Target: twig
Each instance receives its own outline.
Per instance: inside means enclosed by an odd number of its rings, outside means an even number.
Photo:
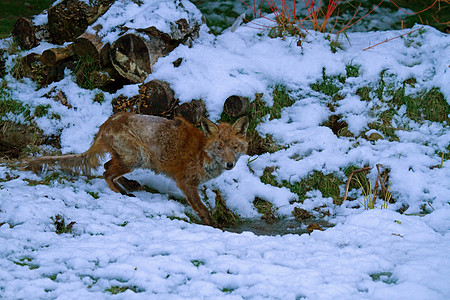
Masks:
[[[343,200],[344,202],[347,199],[349,186],[353,175],[359,173],[367,171],[371,170],[370,169],[370,167],[365,167],[354,171],[350,174],[346,184],[344,197]]]
[[[416,31],[423,29],[423,27],[416,29],[401,35],[393,38],[387,39],[386,40],[369,47],[362,50],[365,51],[375,47],[379,45],[393,40],[404,36],[407,35],[408,35]]]
[[[415,14],[419,14],[432,8],[438,1],[439,0],[435,0],[431,5],[420,11],[411,13],[405,10],[399,6],[392,0],[390,2],[400,10],[406,14],[413,15]]]

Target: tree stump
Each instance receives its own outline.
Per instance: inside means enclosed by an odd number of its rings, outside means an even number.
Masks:
[[[205,116],[206,110],[204,102],[201,100],[193,100],[193,101],[179,105],[175,110],[175,114],[176,116],[180,116],[184,118],[193,124],[196,125],[200,124],[201,119]]]
[[[229,97],[225,100],[223,111],[228,115],[231,117],[239,117],[244,115],[248,112],[249,108],[249,99],[244,97],[234,95]]]
[[[173,90],[170,88],[169,84],[160,80],[152,80],[152,81],[139,85],[139,99],[138,108],[137,112],[141,114],[153,115],[166,116],[171,116],[176,106],[178,101],[175,99]]]

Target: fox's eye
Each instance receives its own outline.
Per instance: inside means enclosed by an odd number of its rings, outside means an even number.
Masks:
[[[216,145],[216,149],[220,151],[222,148],[218,145]]]
[[[239,148],[236,146],[234,146],[233,149],[235,151]]]

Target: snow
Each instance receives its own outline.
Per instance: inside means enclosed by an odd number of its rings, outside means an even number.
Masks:
[[[135,192],[136,198],[113,193],[100,176],[89,178],[83,176],[54,180],[50,185],[29,183],[43,180],[40,176],[0,164],[0,298],[9,299],[263,299],[450,299],[450,179],[450,163],[447,159],[441,168],[430,168],[442,163],[438,153],[447,152],[450,136],[449,124],[426,121],[419,123],[405,117],[406,108],[402,108],[394,126],[408,129],[395,131],[399,141],[383,139],[374,142],[361,138],[375,132],[367,127],[374,119],[371,109],[384,105],[376,99],[366,102],[354,93],[359,87],[374,85],[384,69],[387,83],[401,82],[413,77],[418,81],[414,87],[408,87],[408,94],[418,94],[433,87],[438,87],[450,104],[450,37],[430,27],[417,25],[412,29],[347,33],[347,38],[338,37],[344,49],[333,53],[325,36],[311,31],[299,47],[295,38],[269,38],[266,31],[241,25],[234,33],[226,29],[219,37],[209,34],[206,25],[202,25],[200,35],[191,48],[181,45],[167,56],[159,59],[147,80],[160,79],[169,82],[181,102],[204,99],[211,120],[219,119],[225,99],[234,94],[254,98],[255,93],[263,93],[263,100],[270,106],[274,87],[282,84],[297,102],[282,110],[280,119],[266,120],[256,128],[261,135],[269,134],[286,149],[251,157],[242,156],[234,169],[205,184],[208,205],[214,208],[215,189],[219,189],[229,208],[245,219],[252,220],[260,217],[252,202],[257,196],[272,203],[278,216],[289,219],[295,206],[312,212],[325,206],[330,215],[323,219],[336,225],[323,231],[314,231],[310,234],[258,235],[248,231],[236,233],[182,221],[194,212],[187,204],[174,200],[184,197],[171,179],[144,170],[134,171],[130,177],[156,189],[161,193]],[[120,93],[131,97],[137,93],[138,85],[129,85],[113,94],[104,92],[105,101],[101,104],[92,101],[98,90],[86,90],[77,86],[71,72],[64,79],[39,90],[31,80],[18,81],[6,75],[13,98],[31,106],[48,103],[61,119],[37,118],[37,125],[48,135],[61,132],[61,152],[82,152],[88,149],[98,128],[112,113],[110,101]],[[266,166],[274,167],[273,174],[278,181],[297,182],[316,171],[345,177],[341,169],[351,165],[375,167],[379,162],[390,169],[391,190],[396,201],[383,210],[379,201],[374,210],[365,211],[356,201],[346,201],[340,207],[317,191],[309,191],[303,204],[294,202],[298,197],[285,187],[277,187],[262,183],[260,179]],[[119,33],[114,28],[121,24],[133,29],[154,26],[163,31],[170,30],[170,23],[183,18],[201,20],[200,12],[188,1],[143,1],[141,7],[132,1],[118,1],[95,24],[102,24],[101,32],[107,40],[114,40]],[[360,65],[360,76],[348,79],[333,114],[341,114],[356,138],[338,137],[324,123],[331,114],[327,96],[313,91],[310,85],[321,79],[324,67],[327,75],[345,74],[347,64]],[[63,216],[67,224],[74,222],[72,233],[55,234],[55,215]],[[63,91],[72,109],[45,97],[54,88]],[[412,30],[416,32],[364,51],[368,47]],[[130,288],[116,295],[107,291],[114,286]],[[181,57],[183,62],[177,68],[171,63]],[[377,173],[374,167],[369,175],[373,183]],[[52,45],[45,44],[34,50],[41,52]],[[45,16],[40,16],[36,22],[45,23]],[[396,211],[407,206],[405,215]],[[360,193],[353,191],[362,202]]]

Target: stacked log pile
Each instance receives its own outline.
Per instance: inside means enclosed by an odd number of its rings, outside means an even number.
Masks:
[[[78,85],[85,88],[98,88],[109,92],[118,90],[126,84],[140,83],[138,94],[131,97],[119,96],[112,100],[113,112],[126,111],[168,117],[182,116],[194,124],[199,124],[206,111],[204,101],[198,100],[180,104],[169,84],[160,80],[154,80],[144,83],[158,58],[166,56],[180,44],[190,46],[198,36],[200,27],[205,20],[189,23],[184,17],[171,23],[170,33],[164,32],[153,26],[132,29],[120,24],[118,39],[111,43],[105,42],[100,33],[103,25],[90,26],[114,4],[115,0],[96,0],[87,2],[80,0],[63,0],[48,9],[48,23],[44,25],[36,25],[29,19],[21,18],[15,23],[12,33],[14,39],[22,49],[30,50],[29,54],[19,60],[14,71],[16,77],[30,77],[42,87],[64,78],[64,71],[67,67],[75,73]],[[224,111],[232,119],[246,114],[249,109],[249,99],[234,95],[225,100]],[[44,41],[53,43],[56,47],[47,49],[39,55],[31,50]],[[177,67],[182,63],[182,57],[172,63]],[[88,70],[83,69],[85,65],[96,66]]]
[[[119,89],[125,84],[132,83],[142,83],[152,71],[152,67],[159,57],[167,55],[180,44],[191,46],[194,39],[198,37],[198,33],[203,21],[191,24],[185,19],[180,19],[172,23],[170,33],[165,33],[152,26],[145,28],[131,29],[121,25],[119,37],[112,43],[104,42],[97,33],[102,27],[85,31],[91,25],[111,7],[115,0],[99,0],[91,1],[87,4],[81,0],[64,0],[48,9],[48,23],[44,25],[34,25],[30,19],[20,18],[15,23],[12,33],[13,38],[22,49],[31,51],[43,41],[49,41],[57,46],[46,50],[41,54],[32,53],[21,61],[23,72],[18,72],[16,76],[23,76],[44,78],[38,85],[45,86],[52,82],[61,80],[64,68],[70,68],[76,71],[84,64],[79,62],[85,60],[96,67],[96,71],[90,71],[97,80],[93,83],[93,87],[111,91]],[[38,75],[32,74],[39,71]]]

